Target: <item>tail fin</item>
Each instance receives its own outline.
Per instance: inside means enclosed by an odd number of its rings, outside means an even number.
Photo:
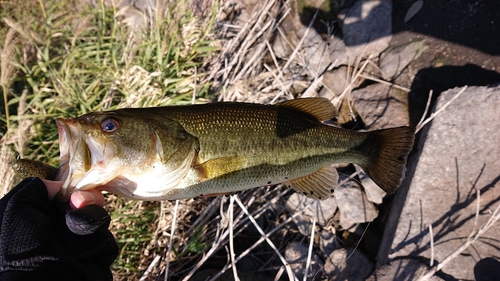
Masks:
[[[388,193],[394,193],[400,185],[405,176],[407,157],[413,146],[414,140],[414,130],[410,127],[397,127],[368,132],[373,135],[369,138],[372,139],[378,143],[378,149],[371,157],[367,164],[361,167],[378,186]]]

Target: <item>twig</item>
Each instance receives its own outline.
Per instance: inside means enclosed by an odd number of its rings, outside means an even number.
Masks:
[[[245,39],[238,49],[240,49],[240,52],[244,52],[256,41],[256,37],[249,38],[247,33],[254,33],[258,27],[257,23],[262,22],[267,14],[267,11],[270,11],[272,6],[274,5],[276,1],[270,1],[258,11],[255,11],[252,15],[251,19],[246,23],[242,29],[235,38],[233,38],[226,49],[228,51],[230,51],[234,48],[236,48],[235,43],[239,42],[240,37],[245,37]],[[246,34],[245,32],[248,28],[250,22],[253,22],[253,26]]]
[[[370,54],[363,64],[359,70],[354,72],[350,82],[339,96],[335,98],[332,102],[337,108],[339,107],[341,102],[345,95],[351,91],[353,87],[354,83],[359,77],[362,73],[373,56],[374,55]],[[354,68],[357,69],[357,68],[358,67]]]
[[[427,227],[429,228],[430,244],[431,248],[431,252],[430,267],[432,267],[434,263],[434,253],[435,255],[434,240],[432,224],[431,224]]]
[[[439,114],[445,109],[467,89],[467,86],[464,86],[457,94],[440,108],[435,112],[428,118],[423,122],[416,127],[416,132],[417,132],[423,128],[427,123],[431,121]]]
[[[283,74],[282,74],[280,69],[278,69],[278,77],[274,72],[268,65],[264,63],[263,66],[274,78],[274,81],[273,84],[263,89],[262,91],[265,92],[269,87],[269,89],[273,89],[275,86],[274,84],[279,82],[279,86],[282,90],[286,91],[286,87],[284,83],[285,81]],[[270,53],[274,53],[272,52],[270,51]]]
[[[197,93],[197,68],[195,65],[194,70],[194,83],[192,97],[191,104],[195,104]]]
[[[256,218],[255,214],[259,215],[264,213],[263,211],[271,204],[275,203],[282,195],[290,191],[289,188],[271,200],[252,213],[252,217]],[[248,254],[255,248],[262,243],[266,239],[262,236],[258,241],[248,248],[238,256],[235,260],[236,263]],[[298,212],[276,227],[266,234],[267,238],[286,224],[290,222],[295,216],[300,214],[304,211]],[[213,281],[218,280],[219,277],[226,272],[226,270],[232,267],[231,264],[227,265],[208,281]],[[248,220],[250,220],[248,216],[240,222],[242,224]],[[243,229],[239,230],[242,231]],[[251,204],[246,204],[249,205]]]
[[[263,64],[264,67],[274,76],[276,80],[274,81],[279,81],[280,86],[282,89],[286,89],[284,87],[284,76],[282,71],[279,67],[279,64],[273,49],[267,38],[264,38],[265,43],[273,61],[274,65],[278,71],[278,76],[276,77],[267,65],[268,64]]]
[[[408,92],[412,91],[410,89],[393,83],[383,80],[367,74],[360,74],[359,76],[363,78],[377,82],[403,91],[408,93]]]
[[[421,118],[416,127],[422,126],[421,125],[425,120],[427,114],[430,107],[431,102],[433,94],[433,90],[431,89],[429,92],[429,94],[425,109],[424,110],[423,114]],[[416,132],[418,132],[417,130]]]
[[[219,226],[216,231],[214,242],[212,246],[208,252],[204,255],[202,257],[198,262],[189,272],[182,280],[183,281],[188,281],[192,276],[205,262],[205,261],[219,249],[219,245],[221,245],[223,240],[224,240],[228,233],[228,231],[227,230],[221,233],[221,229],[225,228],[224,218],[221,218],[221,223],[220,221]],[[221,201],[221,210],[222,208],[223,203]]]
[[[276,281],[280,280],[281,276],[282,275],[284,270],[285,270],[285,267],[283,266],[281,266],[276,275],[274,281]]]
[[[262,243],[269,237],[274,233],[290,222],[297,216],[303,214],[309,206],[310,206],[314,203],[312,200],[311,202],[302,208],[302,210],[296,212],[291,216],[277,226],[271,230],[264,236],[263,236],[251,246],[249,247],[236,258],[235,262],[237,262],[247,255],[254,249]],[[232,265],[228,265],[225,267],[209,280],[209,281],[213,281],[218,280],[218,279],[222,274],[226,272],[226,270]],[[277,198],[273,199],[265,204],[270,204],[273,200],[277,200]],[[284,192],[280,194],[280,196],[285,193],[289,191],[289,189]],[[248,217],[243,220],[244,221],[249,218]]]
[[[260,44],[256,47],[253,55],[242,68],[241,68],[233,79],[230,80],[235,81],[236,81],[240,80],[245,73],[243,73],[249,69],[252,64],[256,63],[258,58],[262,57],[264,50],[266,46],[265,42]],[[255,36],[257,38],[261,36],[269,27],[275,23],[274,19],[265,24]],[[258,26],[258,24],[255,25]]]
[[[471,233],[468,238],[466,242],[447,257],[443,261],[432,268],[424,275],[417,280],[422,281],[427,280],[440,270],[447,264],[452,260],[458,256],[494,225],[500,218],[500,204],[499,204],[486,223],[481,227],[477,233]],[[478,215],[478,213],[475,214]]]
[[[478,189],[476,189],[476,198],[477,196],[476,205],[476,210],[474,224],[473,231],[472,229],[470,236],[469,234],[469,239],[475,232],[477,228],[479,218],[480,208],[480,190]]]
[[[196,219],[195,221],[189,228],[186,232],[186,237],[190,237],[192,233],[195,229],[198,224],[202,224],[203,223],[205,219],[210,218],[215,211],[215,207],[216,205],[219,201],[219,197],[215,197]],[[187,244],[183,250],[184,252],[187,248]]]
[[[318,75],[315,76],[313,81],[304,92],[302,95],[303,99],[305,97],[313,97],[313,96],[317,91],[317,90],[320,86],[322,83],[325,71],[318,76]]]
[[[311,262],[311,258],[313,249],[314,241],[315,230],[316,222],[316,216],[315,218],[314,216],[313,221],[311,228],[311,234],[309,246],[307,259],[306,263],[306,267],[304,272],[303,281],[307,281],[308,273],[309,273],[309,269]]]
[[[360,238],[357,242],[356,245],[349,255],[349,256],[346,257],[346,261],[347,260],[352,256],[359,246],[361,242],[361,241],[366,233],[367,230],[370,225],[371,222],[368,222],[368,223],[362,234]]]
[[[229,239],[230,257],[232,268],[233,273],[233,277],[235,281],[239,281],[240,280],[237,272],[235,259],[233,233],[233,213],[234,199],[236,195],[231,195],[230,197],[229,210],[228,209],[229,217]]]
[[[319,11],[319,7],[318,9],[316,9],[315,13],[312,18],[301,39],[290,56],[285,64],[282,69],[282,71],[286,70],[290,65],[295,57],[298,53],[310,30],[311,30],[312,26],[315,21]]]
[[[223,206],[225,197],[220,197],[222,198],[220,206],[220,210],[221,214],[219,226],[216,231],[215,238],[211,248],[198,262],[182,280],[185,281],[189,280],[192,276],[219,248],[223,243],[229,234],[228,226],[229,222],[225,222],[228,220],[223,214]],[[235,220],[234,228],[236,228],[243,224],[244,220],[239,221],[244,214],[241,212]],[[249,204],[253,203],[253,198],[249,199]],[[227,229],[221,233],[221,230],[225,228]],[[235,262],[239,261],[236,258]],[[215,281],[215,278],[210,279]],[[220,276],[219,274],[215,276]]]
[[[288,59],[284,66],[282,67],[281,72],[283,72],[288,68],[299,51],[309,32],[310,31],[320,9],[316,9],[316,11],[311,20],[303,35],[301,39]],[[274,97],[270,103],[271,104],[275,103],[282,94],[284,93],[285,89],[283,89]],[[287,87],[288,88],[293,84],[293,80]]]
[[[242,210],[248,217],[252,223],[258,231],[265,239],[266,241],[269,245],[274,251],[285,266],[288,274],[289,280],[293,280],[298,281],[290,266],[287,261],[286,261],[272,241],[269,239],[262,229],[258,224],[253,217],[248,211],[241,201],[236,196],[235,200]]]
[[[234,77],[243,71],[239,69],[242,62],[243,64],[243,59],[248,52],[252,44],[254,44],[257,40],[263,33],[266,30],[261,28],[261,31],[258,36],[255,35],[256,29],[260,27],[259,23],[263,22],[268,13],[274,5],[276,1],[270,1],[258,12],[254,12],[252,18],[253,20],[255,15],[257,18],[253,24],[253,27],[246,34],[245,29],[247,28],[242,29],[235,38],[233,38],[229,44],[229,48],[225,48],[225,50],[221,53],[225,54],[231,52],[235,52],[232,50],[236,42],[239,42],[239,37],[245,34],[245,38],[242,43],[238,47],[238,51],[229,64],[230,69],[235,69],[233,78],[229,79],[234,82],[236,80]],[[250,20],[245,24],[245,28],[249,22],[254,21]],[[262,52],[259,53],[262,54]]]
[[[154,268],[158,263],[159,262],[161,257],[160,255],[156,255],[155,257],[144,273],[139,280],[139,281],[143,281],[148,279],[147,278]]]
[[[179,200],[176,200],[174,208],[173,218],[172,220],[170,238],[168,246],[167,254],[166,259],[166,264],[164,280],[168,280],[168,276],[169,268],[171,253],[172,252],[175,229],[176,225],[178,210]]]

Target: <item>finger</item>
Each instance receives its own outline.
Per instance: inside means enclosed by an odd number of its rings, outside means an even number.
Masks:
[[[63,182],[61,181],[54,181],[43,179],[42,180],[47,189],[48,193],[49,201],[53,199],[58,192],[62,189]]]
[[[104,197],[99,190],[93,189],[91,190],[79,191],[75,191],[72,195],[71,193],[70,204],[72,209],[79,209],[86,206],[91,205],[105,206],[104,205]]]

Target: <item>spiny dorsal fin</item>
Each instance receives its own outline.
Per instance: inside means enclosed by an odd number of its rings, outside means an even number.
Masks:
[[[329,120],[337,116],[337,110],[329,100],[325,98],[319,98],[302,98],[285,101],[278,104],[279,106],[283,106],[295,109],[306,113],[314,117],[320,121],[324,121]]]
[[[322,168],[313,174],[296,179],[289,182],[283,183],[287,186],[293,188],[296,192],[300,192],[308,197],[318,200],[326,200],[332,196],[334,188],[338,185],[338,174],[336,169],[332,166],[327,166]]]

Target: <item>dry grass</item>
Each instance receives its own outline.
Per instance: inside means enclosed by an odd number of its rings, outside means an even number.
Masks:
[[[190,14],[187,3],[178,1],[171,3],[160,1],[165,7],[155,7],[158,13],[148,15],[143,21],[149,26],[147,33],[127,27],[127,22],[123,22],[119,11],[100,2],[91,10],[88,4],[45,0],[37,1],[2,4],[1,16],[2,20],[1,81],[4,100],[1,119],[2,141],[0,170],[3,175],[1,188],[4,195],[17,181],[9,163],[17,157],[24,157],[49,163],[55,166],[59,164],[56,127],[53,122],[54,117],[74,116],[93,111],[131,106],[153,106],[190,103],[193,97],[198,101],[207,101],[209,83],[200,83],[206,73],[196,71],[214,48],[208,39],[213,17],[201,21]],[[122,251],[113,268],[116,278],[121,280],[134,279],[141,275],[156,254],[166,248],[168,237],[164,235],[170,224],[171,216],[169,203],[141,202],[123,200],[112,195],[107,195],[107,207],[113,218],[112,230],[116,237]],[[199,254],[205,247],[201,238],[205,228],[189,230],[199,241],[191,241],[184,250],[176,250],[185,244],[185,237],[179,236],[173,238],[176,259],[188,262],[192,252]],[[205,205],[199,201],[182,203],[179,209],[184,223],[191,223]],[[37,15],[24,13],[25,4],[34,8],[28,10]],[[180,227],[182,236],[188,232],[188,228]],[[177,10],[186,13],[172,13]]]
[[[290,1],[258,1],[246,23],[225,23],[218,27],[220,51],[210,58],[207,51],[192,60],[177,61],[173,59],[162,61],[165,57],[161,51],[173,49],[177,56],[188,59],[194,50],[209,49],[215,44],[200,45],[200,41],[211,38],[205,26],[201,27],[191,21],[184,21],[182,12],[171,15],[169,41],[181,38],[185,44],[181,47],[169,44],[164,35],[154,32],[145,37],[156,39],[147,42],[139,33],[115,33],[116,40],[121,42],[119,54],[103,58],[104,63],[87,71],[81,61],[69,65],[70,60],[61,60],[59,66],[68,67],[63,71],[53,70],[45,57],[50,38],[65,38],[73,44],[80,39],[90,21],[87,17],[68,39],[55,32],[34,37],[38,24],[27,24],[18,18],[4,20],[4,27],[8,29],[3,40],[1,78],[6,113],[2,116],[6,133],[2,137],[0,173],[4,174],[2,181],[3,192],[15,182],[10,166],[4,165],[19,154],[57,165],[54,126],[49,120],[54,116],[120,107],[137,107],[149,105],[182,104],[209,99],[207,81],[213,82],[212,89],[218,89],[218,100],[269,103],[296,97],[300,91],[304,96],[316,96],[321,84],[321,71],[308,69],[307,62],[300,50],[312,23],[298,42],[290,42],[279,27],[292,8]],[[113,266],[115,280],[187,280],[201,272],[211,280],[229,277],[242,280],[250,279],[237,269],[248,258],[260,260],[259,272],[264,272],[267,278],[277,280],[299,280],[281,254],[289,242],[305,239],[297,230],[291,220],[302,213],[289,214],[283,209],[289,190],[278,187],[268,188],[262,187],[229,197],[202,198],[170,202],[153,202],[127,201],[110,194],[106,195],[106,207],[112,216],[111,230],[115,235],[121,248],[120,256]],[[362,78],[382,83],[389,83],[365,72],[372,59],[369,55],[367,59],[360,59],[349,70],[350,81],[343,92],[332,101],[338,107],[346,101],[350,108],[349,93]],[[19,74],[36,72],[53,71],[53,76],[36,76],[36,83],[27,81],[24,85],[27,90],[18,95],[13,90],[12,83]],[[279,59],[270,46],[275,36],[282,36],[293,51],[287,59]],[[312,254],[317,248],[319,226],[312,222],[307,263],[303,265],[306,279]],[[221,1],[218,11],[214,10],[219,22],[233,1]],[[166,16],[157,14],[148,16],[147,25],[154,26],[157,20]],[[90,83],[72,82],[76,75],[99,81]],[[61,105],[73,105],[80,108],[62,112],[53,109]],[[150,54],[154,61],[138,61],[138,55]],[[111,76],[88,75],[91,71],[112,72]],[[54,102],[56,94],[74,93]],[[167,75],[172,69],[179,70],[172,75]],[[28,142],[38,147],[26,148]],[[193,62],[205,58],[204,64]],[[44,1],[33,3],[37,8]],[[66,26],[75,22],[67,21]]]
[[[50,17],[42,17],[42,22],[27,24],[18,18],[3,20],[9,29],[2,52],[2,82],[5,105],[17,105],[17,110],[5,110],[6,133],[2,147],[2,158],[11,160],[17,154],[58,165],[55,127],[50,120],[54,116],[83,114],[90,111],[114,108],[186,103],[206,97],[206,81],[217,81],[213,88],[221,88],[219,99],[269,103],[295,97],[298,89],[310,89],[306,95],[313,96],[322,83],[318,76],[312,78],[305,75],[307,64],[300,50],[308,32],[297,42],[288,42],[294,51],[287,60],[277,58],[271,47],[271,43],[283,20],[291,11],[290,3],[283,4],[279,1],[259,2],[248,21],[241,26],[225,25],[221,27],[224,43],[220,52],[204,67],[188,61],[160,61],[164,56],[152,57],[157,62],[138,63],[137,56],[177,47],[171,46],[157,32],[148,35],[156,40],[143,42],[140,33],[127,33],[113,22],[106,22],[105,6],[98,7],[100,21],[94,22],[91,14],[76,22],[68,13],[57,13],[61,7],[45,2],[32,3],[47,14],[56,13],[55,21],[59,24],[56,29],[44,29],[40,36],[33,36]],[[290,221],[301,213],[287,214],[283,207],[289,190],[278,188],[261,188],[245,192],[237,196],[167,202],[149,202],[127,201],[110,194],[106,196],[106,207],[112,216],[111,230],[115,235],[121,249],[120,256],[113,266],[115,280],[161,280],[168,268],[168,280],[186,280],[201,271],[214,267],[221,268],[209,280],[215,280],[232,272],[232,276],[246,278],[238,271],[239,261],[252,256],[265,261],[260,270],[278,281],[284,273],[288,280],[298,280],[281,254],[288,243],[302,238]],[[178,13],[168,27],[171,31],[178,24],[183,26],[168,38],[182,38],[185,44],[177,55],[187,58],[207,35],[198,26],[183,23],[182,14]],[[93,23],[98,30],[104,26],[111,26],[112,32],[103,37],[97,36],[81,47],[92,54],[97,39],[101,49],[111,51],[90,59],[104,60],[102,64],[87,64],[88,56],[82,57],[77,41],[88,41],[86,31]],[[20,73],[27,77],[25,86],[28,90],[17,96],[11,83]],[[7,172],[2,187],[9,188],[14,182],[12,172]],[[69,51],[58,57],[55,43],[61,45]],[[310,240],[309,263],[316,238],[313,230]],[[174,76],[165,76],[170,69],[180,69]],[[122,42],[120,49],[108,48],[116,42]],[[155,16],[147,18],[147,24],[154,25]],[[265,57],[271,58],[272,65],[263,64]],[[67,111],[58,109],[72,105],[77,107]],[[1,165],[2,169],[11,171],[9,165]],[[67,34],[68,25],[76,32]],[[220,5],[219,16],[226,6]]]
[[[477,222],[479,218],[480,210],[480,192],[481,191],[477,190],[477,205],[475,219],[474,224],[475,222],[474,228],[471,232],[467,238],[466,242],[441,261],[441,262],[433,266],[433,263],[430,264],[431,268],[420,277],[417,281],[423,281],[428,280],[449,263],[455,258],[460,255],[469,247],[474,243],[493,226],[500,220],[500,204],[495,208],[487,222],[478,229],[477,228]],[[432,231],[430,231],[429,234],[432,240]],[[432,256],[434,256],[434,250],[433,250]]]

